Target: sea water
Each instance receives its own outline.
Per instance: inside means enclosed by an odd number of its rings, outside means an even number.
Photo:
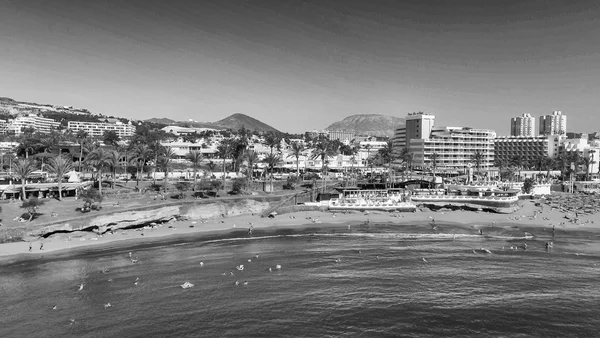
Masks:
[[[219,236],[201,236],[133,245],[90,249],[0,264],[0,337],[272,337],[330,337],[353,336],[361,337],[502,336],[550,336],[593,337],[600,331],[600,258],[595,254],[576,251],[598,240],[588,233],[555,240],[554,248],[546,252],[546,238],[528,239],[526,252],[520,233],[496,233],[492,236],[438,234],[418,227],[407,233],[406,227],[372,226],[358,229],[254,231],[254,238],[241,231]],[[184,290],[180,285],[188,280],[195,286]],[[138,262],[134,264],[129,257],[129,251]],[[492,253],[486,253],[479,248],[489,249]],[[235,268],[243,263],[242,272]]]

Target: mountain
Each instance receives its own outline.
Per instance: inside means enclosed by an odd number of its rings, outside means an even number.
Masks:
[[[247,129],[256,131],[265,132],[279,132],[278,130],[258,120],[244,114],[237,113],[211,124],[221,127],[229,129],[237,130],[243,127]]]
[[[262,132],[278,132],[278,130],[258,120],[244,114],[237,113],[215,122],[198,122],[176,121],[166,118],[155,118],[144,120],[147,122],[158,123],[162,124],[183,126],[188,127],[222,129],[228,129],[237,130],[242,128],[242,126],[247,129]]]
[[[356,115],[349,116],[340,121],[331,124],[325,129],[332,130],[337,130],[352,131],[358,135],[379,136],[386,136],[390,137],[393,136],[395,129],[406,124],[404,118],[400,118],[392,116],[377,114],[358,114]]]

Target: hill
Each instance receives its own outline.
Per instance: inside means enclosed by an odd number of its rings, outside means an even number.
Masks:
[[[178,123],[177,121],[167,118],[152,118],[144,120],[146,122],[160,124],[170,125],[174,125]]]
[[[258,120],[244,114],[237,113],[215,122],[198,122],[176,121],[166,118],[153,118],[144,121],[146,122],[159,123],[161,124],[200,128],[227,129],[237,130],[243,127],[249,130],[264,132],[278,132],[278,130]]]
[[[379,136],[386,136],[390,137],[393,136],[395,129],[405,125],[405,119],[392,116],[377,114],[358,114],[356,115],[349,116],[340,121],[331,124],[325,129],[332,130],[339,130],[352,131],[358,135]]]
[[[237,113],[220,120],[211,124],[225,128],[235,130],[241,129],[243,127],[247,129],[262,132],[279,132],[278,130],[258,120],[244,114]]]

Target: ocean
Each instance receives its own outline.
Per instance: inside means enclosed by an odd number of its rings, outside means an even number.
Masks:
[[[511,228],[488,231],[482,236],[463,231],[454,236],[455,230],[440,223],[435,230],[422,224],[413,226],[374,225],[346,228],[255,230],[252,238],[243,230],[224,234],[199,235],[142,243],[117,244],[0,263],[0,337],[398,337],[481,336],[514,337],[593,337],[600,332],[600,257],[593,251],[586,250],[599,238],[589,233],[560,234],[554,241],[554,247],[547,251],[545,243],[553,238],[547,231],[525,241],[523,229]],[[188,280],[195,286],[184,290],[180,285]],[[132,263],[128,252],[139,262]],[[235,268],[243,263],[242,272]]]

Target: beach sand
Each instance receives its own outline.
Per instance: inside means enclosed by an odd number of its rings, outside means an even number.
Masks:
[[[238,231],[242,230],[247,232],[251,225],[254,229],[271,228],[282,228],[303,229],[309,227],[342,227],[362,225],[366,222],[373,226],[380,224],[389,224],[398,225],[399,229],[417,224],[426,224],[443,227],[444,224],[453,224],[453,232],[458,231],[465,234],[479,234],[480,229],[485,235],[490,231],[496,232],[501,229],[510,229],[523,228],[529,231],[551,236],[554,225],[558,234],[565,231],[583,231],[600,234],[600,214],[586,215],[580,216],[575,224],[564,217],[565,213],[558,210],[552,210],[546,205],[536,206],[537,200],[524,200],[519,202],[520,207],[514,214],[499,214],[480,211],[431,211],[427,209],[421,209],[414,213],[393,213],[372,211],[367,213],[349,212],[351,213],[308,211],[278,215],[274,218],[264,218],[254,215],[245,215],[227,218],[209,219],[204,222],[196,221],[173,221],[152,229],[119,230],[112,234],[97,235],[89,232],[79,232],[57,235],[30,243],[23,242],[0,244],[0,254],[3,260],[26,259],[33,256],[55,252],[65,253],[79,249],[98,245],[123,246],[134,245],[138,243],[167,238],[171,236],[184,237],[188,234],[193,234]],[[43,250],[39,249],[43,242]]]

